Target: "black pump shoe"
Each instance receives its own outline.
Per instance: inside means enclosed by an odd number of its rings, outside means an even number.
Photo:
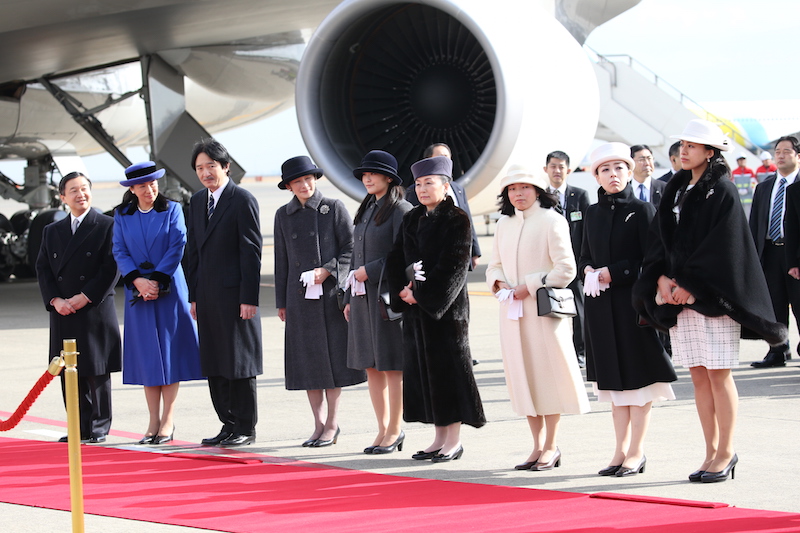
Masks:
[[[375,446],[373,449],[372,454],[386,454],[394,452],[395,450],[402,451],[405,435],[402,430],[400,434],[393,444],[386,446]]]
[[[445,462],[457,460],[463,455],[464,450],[463,446],[459,445],[459,447],[455,451],[451,453],[446,455],[438,454],[431,458],[431,461],[434,463]]]
[[[688,478],[690,482],[700,482],[703,474],[707,473],[706,472],[705,470],[697,470],[689,475]]]
[[[417,460],[429,460],[438,455],[441,449],[437,449],[429,452],[425,452],[424,450],[419,451],[412,455],[412,459]]]
[[[636,475],[645,472],[646,462],[646,456],[642,456],[638,464],[632,468],[629,468],[621,466],[615,474],[616,477],[624,477]]]
[[[738,457],[735,453],[734,455],[726,467],[722,471],[716,472],[706,472],[702,474],[701,479],[702,483],[707,483],[722,482],[727,480],[729,476],[734,480],[735,472],[735,468],[738,462]]]
[[[312,446],[315,447],[326,447],[337,443],[338,437],[340,432],[340,428],[338,427],[332,439],[325,440],[317,439]]]
[[[619,465],[612,465],[598,471],[598,475],[603,476],[614,476],[617,472],[622,466],[621,464]]]

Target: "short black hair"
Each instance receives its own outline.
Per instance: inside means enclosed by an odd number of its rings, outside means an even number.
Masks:
[[[633,160],[635,154],[643,150],[647,150],[651,152],[651,155],[653,152],[649,146],[642,144],[640,145],[635,145],[631,146],[630,151],[630,155]]]
[[[423,154],[423,158],[429,158],[433,156],[434,149],[438,147],[442,147],[446,148],[448,152],[450,152],[452,158],[452,151],[448,145],[444,143],[440,142],[441,143],[434,143],[425,148]]]
[[[199,141],[194,145],[191,158],[191,166],[194,171],[196,160],[200,153],[204,153],[211,159],[217,162],[224,167],[228,166],[231,163],[232,159],[230,155],[223,145],[213,138],[207,138]],[[230,173],[230,169],[228,169],[228,176]]]
[[[546,158],[546,165],[548,165],[551,159],[557,159],[565,161],[568,168],[570,164],[570,160],[569,155],[562,151],[553,151],[548,154]]]
[[[64,195],[66,188],[67,183],[72,180],[79,177],[84,177],[89,184],[91,190],[92,183],[90,179],[81,172],[72,172],[62,177],[58,187],[59,193],[60,195]]]
[[[791,143],[795,153],[800,154],[800,140],[796,136],[792,135],[787,135],[779,138],[775,143],[775,147],[777,148],[777,145],[782,142],[787,141]]]
[[[680,141],[677,141],[671,145],[668,153],[669,157],[675,157],[679,156],[680,148]]]

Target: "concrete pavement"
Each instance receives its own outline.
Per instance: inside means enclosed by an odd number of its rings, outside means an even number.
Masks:
[[[260,201],[265,245],[263,257],[261,306],[264,341],[264,373],[258,380],[260,417],[257,442],[246,451],[386,474],[578,492],[614,492],[724,502],[741,507],[800,512],[797,491],[800,468],[800,361],[796,355],[785,368],[755,370],[748,364],[763,357],[767,345],[757,341],[742,341],[741,366],[734,373],[740,396],[736,444],[740,460],[735,479],[719,484],[688,483],[687,477],[703,460],[703,441],[687,369],[678,368],[679,380],[674,384],[677,400],[655,405],[646,444],[647,471],[642,475],[621,479],[596,476],[596,472],[607,465],[615,446],[609,405],[591,400],[592,413],[563,417],[558,442],[563,455],[562,467],[548,472],[515,471],[512,466],[526,459],[532,442],[525,420],[511,412],[504,380],[499,347],[496,300],[486,293],[482,267],[470,275],[471,311],[470,339],[474,357],[482,362],[474,369],[489,422],[483,429],[464,427],[462,434],[465,452],[460,461],[442,464],[412,461],[409,456],[432,441],[433,428],[419,424],[405,424],[405,450],[384,456],[366,456],[361,451],[374,438],[374,417],[365,384],[344,389],[339,416],[342,432],[337,445],[321,449],[300,447],[313,428],[305,393],[285,390],[283,386],[283,327],[274,310],[272,279],[272,219],[276,208],[289,200],[289,193],[277,190],[275,179],[245,184]],[[0,411],[12,412],[45,369],[49,324],[34,280],[0,284],[0,361],[3,369],[0,392]],[[219,431],[205,382],[182,383],[177,405],[176,439],[194,443]],[[43,423],[27,421],[0,436],[25,439],[53,440],[65,431],[47,420],[66,421],[58,383],[50,384],[28,415],[44,419]],[[141,387],[122,385],[120,373],[113,376],[114,431],[139,436],[147,427],[147,412]],[[69,513],[0,503],[0,517],[17,532],[71,531]],[[188,531],[193,529],[86,515],[87,531],[154,532]],[[121,198],[121,189],[97,184],[94,205],[106,210]],[[106,446],[131,445],[139,438],[111,434]],[[343,197],[326,180],[319,181],[325,195]],[[491,252],[491,236],[480,236],[485,257]],[[796,328],[792,326],[792,347],[798,344]],[[480,235],[485,231],[480,218],[476,218]],[[347,199],[348,208],[354,213],[356,204]],[[121,300],[118,296],[119,316],[122,320]]]

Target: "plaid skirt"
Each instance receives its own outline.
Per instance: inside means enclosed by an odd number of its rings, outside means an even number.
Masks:
[[[726,369],[738,366],[741,326],[728,316],[709,317],[688,308],[684,308],[677,317],[677,324],[669,330],[672,347],[672,354],[673,364],[688,367],[702,366],[708,369]]]

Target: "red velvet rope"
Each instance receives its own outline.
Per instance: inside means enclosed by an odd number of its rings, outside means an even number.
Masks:
[[[45,371],[11,417],[5,421],[0,421],[0,431],[7,431],[16,427],[23,417],[27,412],[44,389],[54,377],[49,371]]]

